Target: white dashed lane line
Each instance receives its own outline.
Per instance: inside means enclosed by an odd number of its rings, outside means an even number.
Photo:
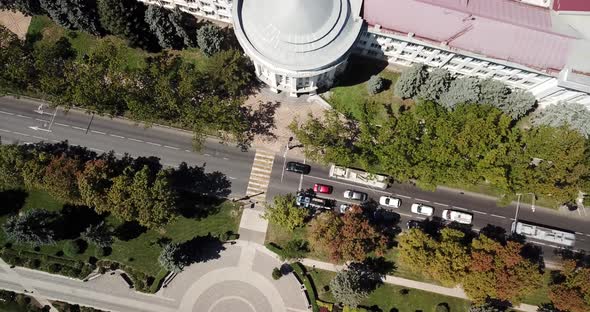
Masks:
[[[434,204],[442,206],[448,207],[449,205],[437,202],[433,202],[433,204]]]
[[[145,141],[133,138],[127,138],[128,140],[138,142],[143,142]]]
[[[104,150],[95,148],[89,148],[90,150],[98,152],[106,152]]]
[[[399,194],[395,194],[396,196],[404,198],[411,199],[412,197]]]
[[[0,113],[8,115],[16,115],[13,113],[4,111],[0,111]]]
[[[166,148],[176,150],[180,150],[178,149],[180,148],[171,146],[165,145],[163,146]]]
[[[106,133],[104,132],[93,130],[91,130],[92,133],[101,134],[102,135],[106,135]]]
[[[163,146],[161,144],[152,142],[146,142],[144,143],[156,146]]]
[[[60,126],[65,127],[69,127],[71,126],[66,124],[60,123],[56,123],[54,124]]]
[[[11,133],[12,131],[7,130],[3,129],[0,129],[1,132]]]
[[[204,154],[203,155],[208,157],[212,155],[206,153]]]
[[[480,214],[487,215],[487,213],[485,212],[475,211],[477,210],[471,210],[475,213]]]
[[[74,129],[85,131],[87,129],[79,127],[75,126],[72,126],[73,130]]]
[[[414,198],[416,201],[421,202],[430,202],[427,200],[418,198]]]
[[[506,219],[506,217],[494,214],[489,214],[494,217]]]
[[[18,114],[16,116],[21,118],[30,119],[34,119],[31,117]]]
[[[124,137],[125,139],[125,137],[118,135],[113,134],[109,134],[109,136],[123,139]]]

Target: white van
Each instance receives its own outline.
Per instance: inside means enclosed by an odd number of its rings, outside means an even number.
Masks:
[[[473,217],[471,214],[464,212],[453,210],[444,210],[442,213],[442,218],[445,220],[457,222],[463,224],[471,224],[472,222]]]

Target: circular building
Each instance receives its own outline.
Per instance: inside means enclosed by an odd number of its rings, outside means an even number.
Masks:
[[[361,0],[234,0],[233,5],[233,16],[234,30],[238,40],[246,53],[254,63],[257,77],[270,86],[273,91],[284,91],[295,97],[300,93],[314,93],[317,89],[331,86],[336,75],[345,69],[346,61],[360,34],[363,22],[359,15]]]

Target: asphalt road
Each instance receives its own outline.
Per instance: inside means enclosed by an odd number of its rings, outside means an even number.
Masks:
[[[81,145],[98,152],[114,150],[117,154],[128,153],[133,156],[155,156],[160,158],[164,165],[175,166],[184,161],[192,165],[205,165],[207,171],[219,171],[227,175],[232,183],[232,196],[241,196],[245,194],[254,157],[254,151],[243,152],[233,146],[221,144],[214,139],[208,140],[199,152],[193,151],[191,133],[160,127],[144,127],[125,120],[100,117],[91,118],[88,114],[72,111],[66,114],[59,109],[50,132],[34,129],[48,127],[51,122],[53,110],[47,108],[43,114],[34,111],[39,107],[36,102],[3,97],[0,100],[0,134],[3,143],[18,142],[22,143],[43,141],[56,142],[67,140],[72,144]],[[311,188],[316,182],[334,186],[334,193],[323,197],[336,199],[339,203],[348,202],[341,194],[347,189],[354,189],[368,193],[371,199],[378,201],[379,196],[386,195],[397,197],[402,200],[402,206],[394,211],[399,215],[399,223],[403,228],[408,220],[422,218],[410,212],[410,204],[415,203],[423,203],[435,207],[435,216],[440,217],[443,209],[455,209],[470,212],[474,215],[473,229],[480,229],[490,224],[502,227],[508,231],[513,220],[516,208],[514,204],[507,207],[497,207],[495,200],[485,197],[466,194],[453,190],[439,189],[433,192],[425,191],[408,184],[395,184],[386,190],[377,190],[328,178],[328,168],[313,163],[311,174],[303,176],[282,171],[284,162],[293,159],[276,156],[267,194],[267,200],[279,194],[296,192],[300,187],[304,189]],[[590,218],[583,218],[572,215],[565,215],[554,210],[537,208],[533,213],[528,204],[521,204],[519,220],[528,221],[576,232],[576,249],[590,250]],[[535,241],[544,251],[548,259],[554,258],[552,248],[560,246],[540,241]]]
[[[36,102],[8,97],[1,97],[0,102],[0,135],[3,143],[57,142],[68,140],[70,144],[85,146],[91,150],[99,153],[114,150],[120,157],[124,152],[134,156],[155,156],[160,158],[163,165],[170,166],[176,166],[183,161],[191,165],[205,166],[207,172],[220,171],[227,175],[232,184],[232,193],[236,196],[245,195],[255,152],[243,152],[233,146],[221,144],[213,139],[208,139],[199,152],[193,152],[192,134],[157,126],[151,127],[140,126],[130,121],[97,116],[93,118],[87,114],[76,111],[63,112],[60,108],[51,127],[51,132],[35,128],[49,128],[54,110],[46,107],[43,114],[36,112],[38,106]]]

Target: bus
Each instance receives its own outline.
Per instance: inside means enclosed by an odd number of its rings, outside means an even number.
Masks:
[[[330,166],[329,177],[364,185],[375,188],[380,189],[387,189],[388,185],[389,177],[385,176],[386,175],[373,174],[360,170],[334,165],[334,164]]]
[[[553,243],[562,245],[567,246],[573,246],[575,242],[575,234],[571,232],[554,229],[534,224],[533,224],[520,221],[512,223],[512,232],[522,235],[526,237]]]

